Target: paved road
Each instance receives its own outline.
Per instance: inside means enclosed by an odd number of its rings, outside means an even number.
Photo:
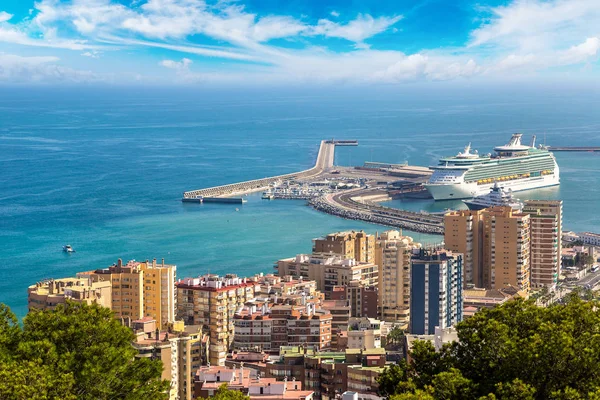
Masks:
[[[591,272],[581,279],[581,280],[573,282],[574,285],[592,289],[599,284],[600,284],[600,271],[595,271],[597,272]]]

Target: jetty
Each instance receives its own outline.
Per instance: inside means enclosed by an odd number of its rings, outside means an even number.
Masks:
[[[245,194],[267,190],[271,185],[288,180],[301,179],[309,178],[318,176],[326,170],[333,167],[335,151],[335,146],[357,145],[358,141],[343,141],[323,140],[321,142],[315,166],[309,169],[298,172],[242,182],[195,190],[184,192],[182,202],[196,202],[203,198],[215,198],[244,195]]]
[[[574,152],[600,152],[600,147],[577,146],[576,146],[548,146],[548,150],[553,151]]]

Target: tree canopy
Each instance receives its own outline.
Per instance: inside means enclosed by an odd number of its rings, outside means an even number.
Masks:
[[[0,304],[0,398],[8,400],[17,399],[64,399],[69,400],[124,399],[129,400],[168,399],[169,382],[161,380],[162,362],[148,359],[135,358],[136,352],[132,345],[134,334],[129,328],[123,326],[114,318],[111,310],[94,304],[90,306],[76,302],[58,306],[54,311],[32,311],[24,319],[22,328],[18,323],[17,319],[7,306]]]
[[[596,302],[585,302],[577,295],[572,295],[566,303],[543,308],[536,306],[532,301],[514,300],[493,309],[483,310],[457,326],[459,341],[446,345],[437,353],[430,342],[416,341],[411,352],[411,362],[393,366],[385,370],[379,379],[380,394],[393,400],[412,399],[477,400],[600,399],[600,304]]]

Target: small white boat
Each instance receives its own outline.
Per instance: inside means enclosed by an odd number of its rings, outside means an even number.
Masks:
[[[263,192],[262,196],[262,200],[263,199],[273,200],[274,198],[274,194],[272,192],[268,191],[267,192]]]
[[[75,251],[72,247],[71,245],[67,245],[63,246],[63,252],[68,253],[74,253]]]

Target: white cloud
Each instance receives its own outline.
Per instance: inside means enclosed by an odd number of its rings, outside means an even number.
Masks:
[[[0,11],[0,23],[8,21],[13,17],[13,15],[8,13],[4,11]]]
[[[101,57],[100,56],[101,53],[97,51],[87,51],[83,53],[80,54],[83,56],[97,59]]]
[[[189,70],[189,66],[193,63],[191,59],[185,58],[184,58],[180,61],[168,60],[164,60],[160,62],[160,65],[167,68],[176,70],[181,71],[185,70]]]
[[[37,81],[46,82],[50,81],[57,82],[72,82],[79,83],[100,80],[97,75],[88,71],[80,71],[58,65],[59,58],[52,56],[24,57],[10,54],[0,53],[0,81],[5,81],[13,83]]]
[[[592,37],[586,39],[583,43],[571,47],[563,54],[561,58],[563,62],[568,63],[579,63],[584,62],[593,57],[597,55],[600,49],[600,37]]]
[[[505,71],[534,66],[538,60],[535,55],[531,54],[521,55],[511,54],[498,61],[492,68],[494,70],[501,71]]]
[[[197,63],[204,73],[194,73],[191,59],[165,60],[158,63],[181,81],[192,82],[211,80],[228,81],[227,76],[243,82],[278,81],[283,82],[402,82],[420,80],[442,80],[466,78],[477,76],[501,76],[539,71],[555,66],[580,64],[594,60],[600,51],[600,0],[515,0],[507,5],[485,9],[490,17],[472,32],[468,45],[451,49],[421,50],[411,54],[369,48],[369,39],[386,31],[399,32],[395,25],[404,17],[360,14],[354,19],[339,21],[340,14],[335,10],[315,24],[308,23],[307,18],[282,15],[260,15],[250,12],[239,2],[225,0],[207,3],[201,0],[150,0],[125,3],[114,0],[38,0],[32,17],[15,23],[7,13],[0,13],[0,41],[21,45],[75,50],[82,56],[96,58],[115,49],[158,48],[198,56],[243,61],[243,66],[223,72],[216,66],[213,72],[198,59]],[[327,47],[328,41],[322,40],[323,47],[311,46],[310,41],[314,36],[343,39],[355,44],[352,50],[334,51]],[[295,50],[275,45],[274,38],[296,40]],[[212,39],[213,45],[201,45],[194,43],[199,35]]]
[[[359,43],[386,30],[403,18],[402,16],[386,17],[382,17],[374,18],[369,14],[364,15],[360,14],[356,19],[352,20],[345,24],[341,24],[325,19],[319,20],[317,26],[311,29],[311,33],[317,35],[322,35],[329,37],[342,38],[354,42]]]
[[[575,40],[598,33],[600,25],[600,2],[596,0],[516,0],[507,5],[488,9],[491,17],[487,22],[471,33],[471,46],[488,45],[498,45],[522,49],[526,51],[530,51],[542,49],[571,40]]]

